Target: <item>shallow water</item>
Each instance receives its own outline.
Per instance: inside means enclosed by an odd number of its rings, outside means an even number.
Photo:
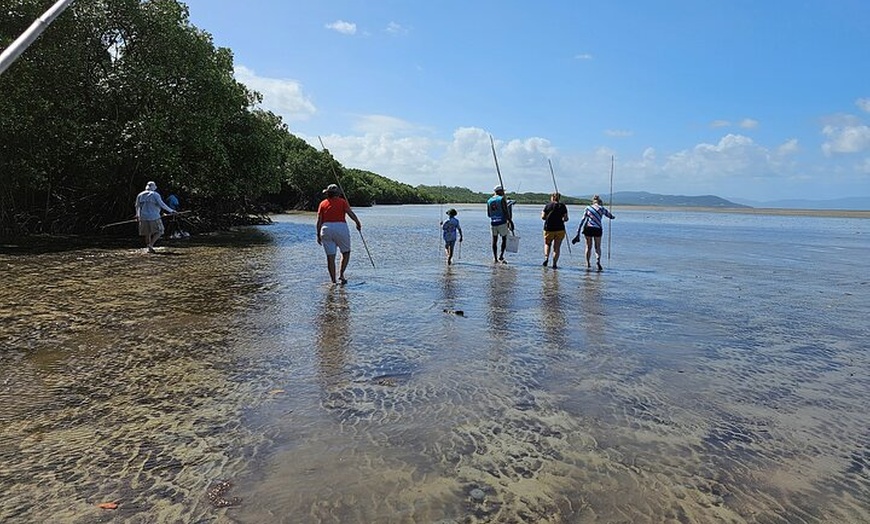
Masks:
[[[580,243],[563,253],[560,269],[541,268],[539,207],[518,207],[519,250],[505,266],[492,264],[483,206],[457,207],[466,238],[455,266],[445,266],[437,223],[444,209],[428,205],[358,209],[374,269],[356,233],[347,287],[329,286],[311,215],[281,216],[270,226],[210,238],[164,242],[158,256],[130,248],[83,248],[52,253],[0,252],[0,372],[0,522],[222,522],[226,523],[305,522],[744,522],[870,522],[870,385],[868,347],[870,221],[865,220],[682,212],[617,210],[604,273],[584,271]],[[220,479],[231,483],[228,489],[206,496]],[[216,507],[212,502],[239,497],[231,507]],[[117,501],[116,510],[97,509],[96,504]]]

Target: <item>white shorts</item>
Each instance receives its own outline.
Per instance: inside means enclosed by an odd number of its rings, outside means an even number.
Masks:
[[[321,243],[327,255],[335,256],[337,250],[343,253],[347,253],[351,251],[350,235],[348,226],[346,222],[326,222],[321,225]]]
[[[500,236],[505,237],[510,233],[509,225],[506,223],[498,225],[492,225],[491,227],[492,237],[496,237]]]

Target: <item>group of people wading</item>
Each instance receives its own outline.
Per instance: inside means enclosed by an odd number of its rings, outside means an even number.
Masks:
[[[326,254],[328,272],[333,283],[346,283],[345,273],[350,255],[350,236],[345,217],[349,217],[355,222],[357,230],[361,232],[361,222],[353,212],[337,185],[331,183],[323,192],[325,196],[318,207],[316,228],[318,244],[322,245]],[[504,256],[507,248],[508,236],[514,232],[512,213],[513,202],[507,200],[503,186],[494,187],[493,194],[487,201],[486,206],[491,228],[493,259],[495,263],[506,263]],[[562,244],[566,236],[565,224],[569,219],[567,205],[560,203],[561,193],[555,192],[550,195],[550,201],[542,211],[541,217],[544,222],[544,266],[548,266],[551,252],[553,257],[552,268],[557,269]],[[581,234],[586,238],[585,251],[586,268],[591,270],[591,254],[595,250],[597,270],[601,271],[601,239],[603,232],[603,218],[615,219],[614,215],[603,206],[599,195],[594,195],[591,204],[585,208],[584,214],[572,243],[579,243]],[[448,219],[441,223],[442,235],[448,265],[452,264],[456,242],[463,242],[463,236],[456,210],[452,208],[447,211]],[[340,270],[336,278],[335,258],[337,250],[341,252]]]
[[[345,274],[350,258],[351,240],[346,218],[350,218],[361,233],[362,224],[337,185],[331,184],[323,191],[324,197],[317,209],[316,238],[325,251],[328,273],[333,284],[346,284]],[[160,210],[173,214],[177,213],[177,203],[173,206],[167,205],[162,199],[154,182],[148,182],[144,191],[138,194],[135,201],[136,217],[140,234],[144,239],[147,251],[153,253],[155,243],[162,235],[164,231]],[[486,202],[487,214],[490,219],[493,259],[495,263],[506,263],[505,256],[509,235],[513,235],[512,202],[506,198],[503,186],[494,187],[493,194]],[[561,193],[555,192],[550,195],[550,201],[542,210],[541,217],[544,222],[544,257],[543,266],[548,266],[552,254],[552,268],[557,269],[562,243],[566,237],[565,223],[569,220],[567,205],[560,203]],[[603,232],[603,218],[615,219],[614,215],[603,206],[599,196],[594,194],[591,204],[585,208],[584,214],[572,243],[579,243],[581,234],[585,237],[585,252],[586,268],[591,270],[591,254],[595,250],[597,270],[601,271],[601,240]],[[456,210],[452,208],[447,211],[448,219],[441,223],[447,264],[452,264],[456,242],[463,242],[463,236]],[[341,255],[340,266],[336,269],[336,256],[339,251]]]
[[[592,203],[584,209],[584,214],[578,227],[577,233],[571,241],[573,245],[579,242],[581,234],[585,237],[585,261],[587,269],[591,269],[591,256],[594,248],[596,259],[596,266],[599,271],[603,270],[601,263],[601,241],[603,234],[603,218],[615,219],[614,215],[602,205],[601,198],[597,194],[592,197]],[[544,257],[543,266],[548,266],[551,250],[553,257],[553,269],[557,268],[562,242],[565,238],[566,234],[565,222],[569,220],[567,206],[560,202],[561,194],[555,191],[551,196],[551,200],[543,209],[541,218],[544,222]]]

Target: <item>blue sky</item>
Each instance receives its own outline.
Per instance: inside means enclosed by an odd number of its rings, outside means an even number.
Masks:
[[[865,0],[596,0],[482,0],[306,0],[189,0],[191,23],[213,35],[216,45],[233,49],[237,79],[263,94],[263,107],[281,115],[293,133],[319,147],[318,136],[345,166],[369,170],[409,184],[458,185],[489,192],[497,180],[488,137],[494,138],[506,189],[547,192],[553,188],[546,159],[552,160],[561,193],[576,195],[609,192],[611,155],[615,158],[614,190],[690,195],[713,194],[727,198],[761,201],[791,198],[820,199],[870,195],[870,3]]]

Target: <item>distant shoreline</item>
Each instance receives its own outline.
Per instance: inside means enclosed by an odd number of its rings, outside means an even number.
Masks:
[[[688,211],[733,214],[763,215],[770,216],[799,216],[870,219],[870,210],[807,209],[781,208],[768,208],[736,207],[732,208],[716,207],[674,206],[639,205],[624,204],[615,206],[615,214],[622,210],[652,211],[665,212],[683,212]],[[483,204],[482,202],[466,203],[455,202],[442,205],[466,205]],[[314,213],[307,211],[294,211],[285,211],[285,214],[303,214]],[[439,204],[402,204],[400,205],[418,206],[437,205]],[[532,206],[544,204],[519,204],[525,206]],[[569,210],[572,206],[581,207],[586,207],[581,204],[577,205],[571,204]]]
[[[750,207],[738,208],[694,207],[624,205],[616,207],[616,213],[620,209],[625,209],[645,211],[688,211],[759,215],[788,216],[803,216],[845,218],[870,218],[870,210],[846,210],[824,209],[801,209],[779,208],[754,208]]]

